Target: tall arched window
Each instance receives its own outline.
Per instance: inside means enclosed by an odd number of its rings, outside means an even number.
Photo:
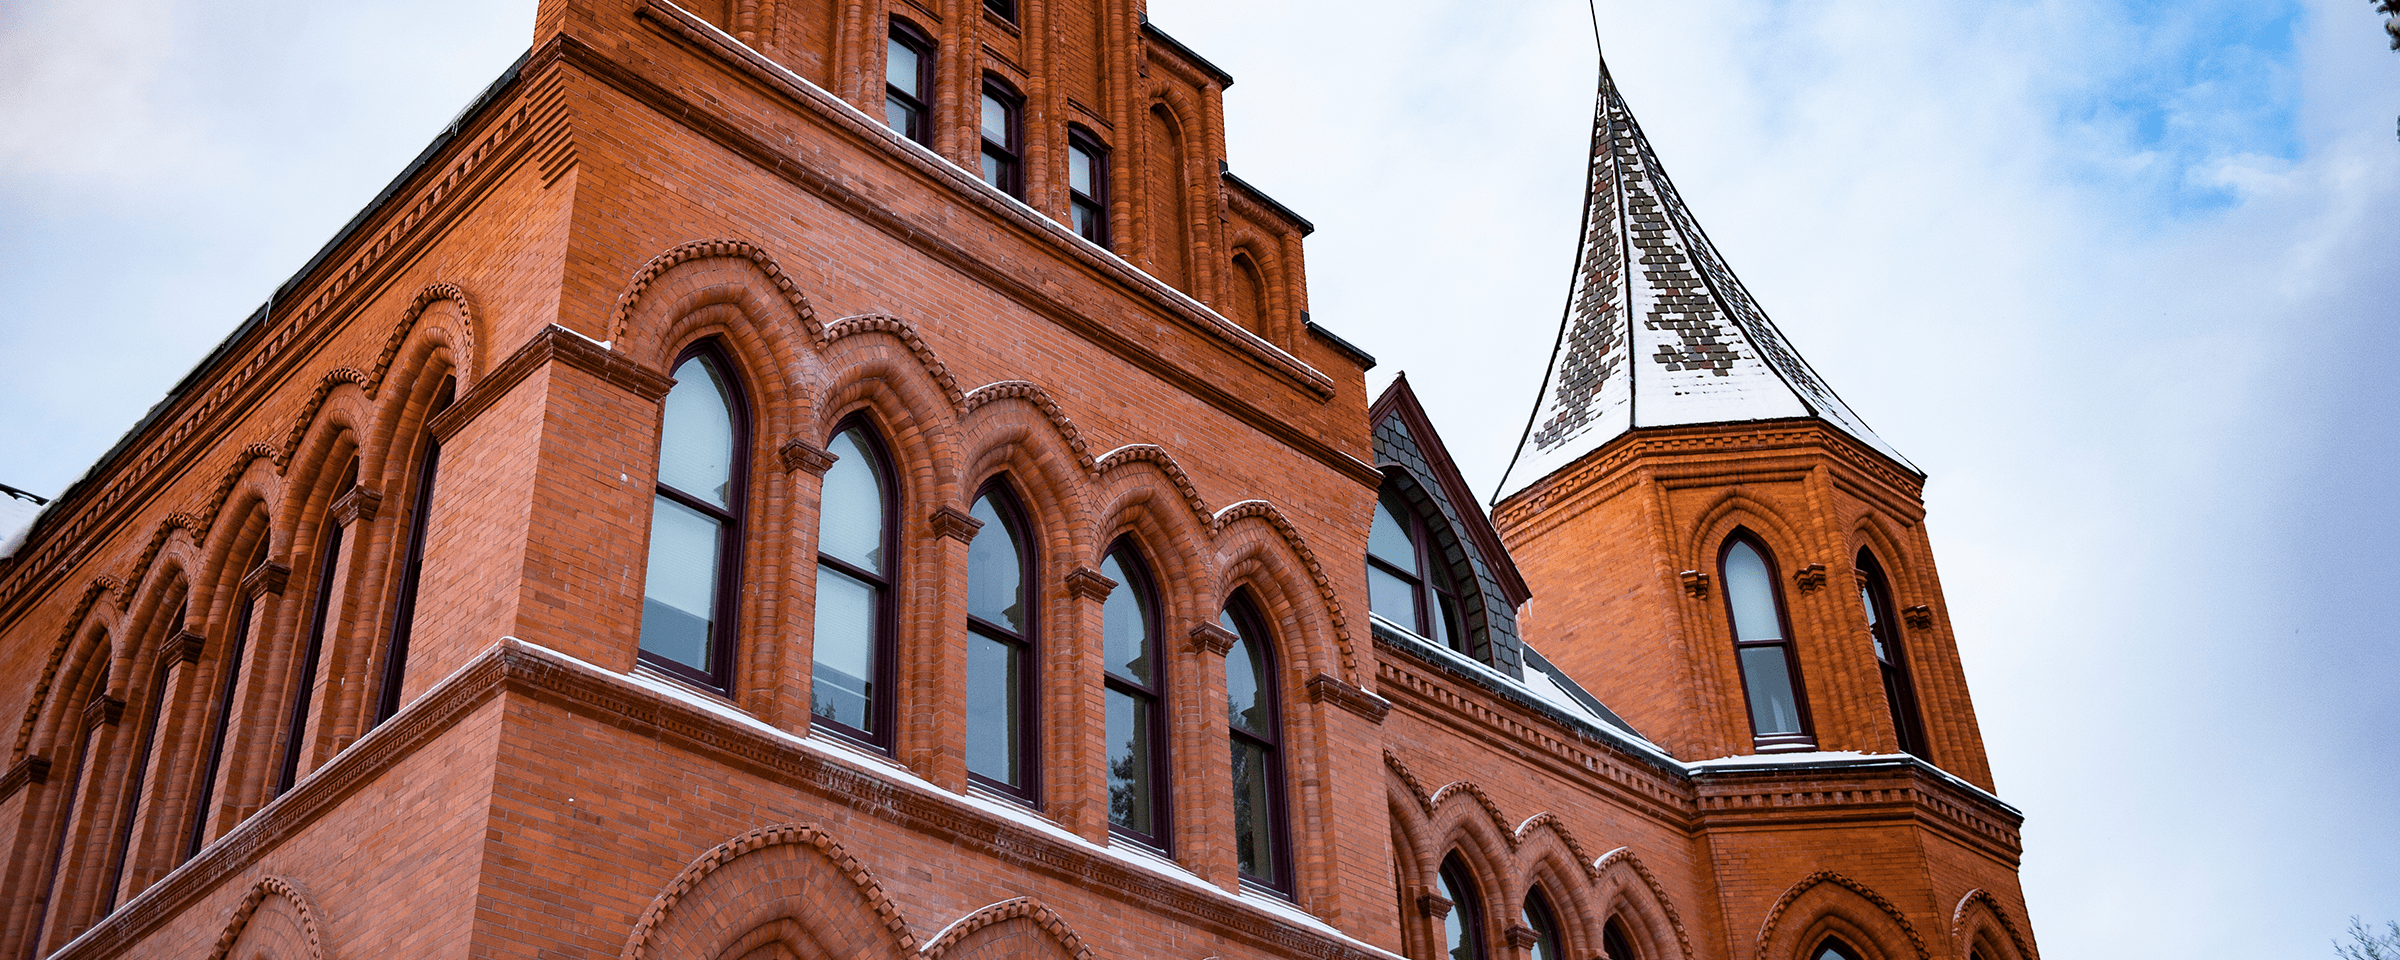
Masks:
[[[1528,960],[1567,960],[1562,939],[1556,917],[1540,887],[1536,886],[1529,889],[1524,901],[1523,924],[1534,933],[1534,941],[1528,952]]]
[[[1368,556],[1371,611],[1386,620],[1407,627],[1419,635],[1435,640],[1460,653],[1473,655],[1465,631],[1459,593],[1447,562],[1439,562],[1439,553],[1431,547],[1431,530],[1396,490],[1396,484],[1387,482],[1377,505],[1371,529]]]
[[[65,868],[71,834],[81,833],[81,820],[91,811],[79,809],[79,800],[85,796],[87,774],[98,780],[103,770],[90,764],[93,752],[99,747],[103,729],[111,725],[87,707],[62,717],[58,735],[62,743],[52,750],[71,749],[72,754],[66,758],[64,791],[58,805],[55,832],[35,914],[31,939],[38,952],[48,920],[72,908],[67,897],[67,872]],[[96,703],[106,697],[111,663],[109,636],[102,631],[90,642],[97,647],[94,666],[99,674],[90,687],[91,694],[86,703]],[[71,919],[60,915],[63,924]]]
[[[821,486],[811,700],[814,723],[888,751],[896,699],[892,695],[892,576],[897,559],[896,529],[891,521],[895,491],[888,456],[863,414],[840,423],[827,449],[836,457]]]
[[[1745,531],[1728,540],[1721,557],[1722,582],[1757,745],[1764,746],[1806,745],[1813,742],[1777,578],[1769,556]]]
[[[983,523],[969,546],[967,632],[967,767],[974,781],[1029,803],[1037,801],[1038,742],[1034,640],[1038,622],[1033,600],[1039,591],[1029,590],[1036,568],[1022,511],[1003,480],[990,481],[972,505],[971,515]]]
[[[1225,655],[1227,710],[1231,756],[1235,845],[1240,878],[1288,895],[1291,891],[1281,738],[1281,716],[1277,664],[1262,618],[1246,597],[1238,593],[1221,613],[1220,624],[1237,638]]]
[[[1605,960],[1640,960],[1639,954],[1635,951],[1619,920],[1611,917],[1603,929],[1603,946],[1606,956]]]
[[[1859,593],[1873,649],[1877,657],[1897,742],[1902,751],[1921,757],[1928,757],[1928,747],[1900,634],[1887,578],[1869,550],[1862,549],[1855,558]]]
[[[174,649],[170,647],[180,635],[188,612],[185,602],[176,603],[174,616],[153,630],[162,638],[154,650],[150,689],[142,707],[138,745],[123,794],[126,799],[118,830],[113,862],[102,896],[101,914],[112,912],[132,853],[138,821],[152,805],[149,794],[150,766],[155,761],[165,766],[168,759],[157,750],[168,685],[177,662]]]
[[[218,664],[219,688],[199,783],[184,860],[196,855],[206,843],[214,792],[234,715],[235,701],[259,607],[264,601],[249,588],[249,576],[233,585],[233,604],[236,609],[232,632],[224,655]],[[256,570],[266,557],[266,535],[262,529],[251,562],[240,566],[241,570]]]
[[[1486,953],[1480,895],[1471,873],[1454,852],[1445,859],[1438,873],[1444,896],[1452,902],[1452,908],[1443,916],[1443,929],[1446,960],[1484,960]]]
[[[384,658],[374,725],[378,725],[395,714],[400,707],[430,515],[430,507],[438,472],[441,445],[428,428],[425,432],[425,449],[420,462],[411,504],[405,521],[408,525],[407,541],[394,607],[394,617]],[[428,407],[425,421],[427,425],[454,402],[456,389],[455,378],[445,377]]]
[[[1156,593],[1146,568],[1129,540],[1120,540],[1103,561],[1100,572],[1117,584],[1104,603],[1105,703],[1110,821],[1117,832],[1159,849],[1167,849],[1169,803],[1165,789],[1167,766],[1165,701],[1166,665],[1158,635]]]
[[[728,365],[715,347],[704,343],[686,350],[674,370],[675,384],[665,398],[640,640],[640,660],[663,672],[721,692],[730,692],[740,584],[739,569],[747,440],[746,408]]]
[[[275,793],[279,795],[295,785],[307,739],[308,717],[331,608],[339,598],[340,557],[346,541],[344,527],[330,508],[320,514],[324,531],[316,581],[311,596],[312,611],[290,709]],[[358,464],[352,459],[331,494],[336,500],[356,485]]]
[[[935,45],[931,38],[912,24],[895,17],[890,20],[887,41],[885,108],[888,126],[908,139],[929,144],[932,139],[930,106],[932,102],[935,77]]]

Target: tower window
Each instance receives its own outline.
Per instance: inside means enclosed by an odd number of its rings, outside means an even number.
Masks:
[[[983,5],[986,12],[1003,21],[1014,24],[1017,19],[1017,5],[1016,0],[983,0]]]
[[[935,45],[928,36],[905,21],[896,18],[890,21],[887,45],[885,108],[888,126],[904,136],[920,143],[929,143],[931,139],[928,107],[934,87]]]
[[[1166,848],[1168,820],[1166,726],[1164,709],[1165,663],[1157,636],[1157,605],[1154,588],[1130,541],[1120,541],[1103,561],[1100,572],[1117,584],[1104,603],[1105,702],[1110,823],[1116,832],[1161,850]]]
[[[1928,747],[1896,618],[1888,580],[1870,552],[1862,549],[1856,559],[1858,588],[1871,643],[1877,658],[1898,745],[1902,751],[1921,757],[1928,756]]]
[[[1102,246],[1108,246],[1108,224],[1109,182],[1106,149],[1091,135],[1079,128],[1069,127],[1068,166],[1071,219],[1075,231],[1086,239]]]
[[[1452,901],[1452,909],[1443,916],[1443,929],[1446,960],[1484,960],[1487,954],[1483,939],[1483,923],[1479,895],[1471,875],[1454,852],[1443,861],[1439,874],[1445,897]]]
[[[969,774],[978,783],[1030,803],[1036,799],[1037,743],[1034,638],[1037,620],[1032,591],[1027,589],[1035,568],[1021,512],[1003,481],[993,480],[973,504],[971,515],[982,523],[968,550],[966,757]]]
[[[888,458],[863,417],[854,417],[840,425],[828,448],[836,457],[821,486],[812,670],[811,711],[815,723],[878,747],[890,748],[894,702],[891,679],[892,569],[897,553],[896,532],[890,520],[894,492]]]
[[[738,599],[746,433],[744,406],[721,355],[705,344],[687,350],[673,372],[677,382],[665,398],[656,492],[650,537],[640,641],[640,660],[661,671],[721,692],[729,691]]]
[[[1389,483],[1379,500],[1370,532],[1368,558],[1371,611],[1386,620],[1443,644],[1460,654],[1474,655],[1465,636],[1463,610],[1450,567],[1431,546],[1430,530]]]
[[[1021,98],[1001,80],[987,77],[984,83],[980,112],[981,168],[983,179],[991,185],[1013,196],[1023,197]]]
[[[1240,878],[1288,894],[1291,889],[1281,753],[1278,673],[1262,620],[1247,599],[1238,595],[1221,614],[1219,623],[1238,639],[1225,655],[1227,710],[1231,748],[1235,845]]]
[[[1740,669],[1753,722],[1755,743],[1763,747],[1813,744],[1796,666],[1793,658],[1783,603],[1771,561],[1745,532],[1728,541],[1721,560],[1722,578]]]

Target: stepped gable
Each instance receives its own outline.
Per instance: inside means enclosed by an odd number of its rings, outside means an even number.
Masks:
[[[1871,430],[1801,358],[1731,271],[1678,195],[1603,64],[1600,75],[1577,271],[1537,405],[1494,503],[1512,496],[1631,429],[1811,417],[1824,420],[1914,472],[1916,468]]]

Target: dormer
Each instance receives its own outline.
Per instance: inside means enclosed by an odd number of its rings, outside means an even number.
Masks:
[[[1488,666],[1513,679],[1524,680],[1526,656],[1517,625],[1517,610],[1530,596],[1526,585],[1487,517],[1465,483],[1403,374],[1374,403],[1369,411],[1375,464],[1384,476],[1371,528],[1366,559],[1372,618],[1377,631],[1441,648]]]

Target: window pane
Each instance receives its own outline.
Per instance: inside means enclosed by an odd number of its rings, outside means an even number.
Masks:
[[[1093,185],[1093,156],[1079,145],[1071,144],[1069,148],[1069,176],[1071,190],[1089,197],[1094,196]]]
[[[1138,834],[1155,837],[1151,749],[1153,740],[1147,698],[1110,688],[1106,693],[1108,756],[1108,785],[1111,822]]]
[[[839,458],[827,472],[821,491],[819,554],[831,556],[871,571],[884,574],[884,495],[881,476],[872,457],[871,448],[856,427],[839,434],[828,447]]]
[[[1565,960],[1556,925],[1539,891],[1531,891],[1525,900],[1523,919],[1525,926],[1536,933],[1536,941],[1528,952],[1528,960]]]
[[[906,136],[915,137],[915,111],[895,98],[887,98],[885,107],[887,116],[887,125]]]
[[[1152,639],[1149,634],[1148,599],[1136,588],[1116,553],[1112,553],[1103,561],[1102,574],[1118,583],[1104,604],[1105,669],[1148,687],[1153,681]]]
[[[972,632],[968,634],[966,759],[971,772],[1014,787],[1024,787],[1020,765],[1020,680],[1021,660],[1019,646]]]
[[[1437,620],[1435,636],[1450,648],[1461,653],[1471,653],[1463,634],[1463,614],[1455,597],[1446,593],[1437,593],[1432,611]]]
[[[1228,702],[1228,720],[1236,727],[1265,736],[1272,734],[1272,718],[1268,716],[1267,702],[1260,688],[1261,667],[1257,650],[1236,626],[1237,622],[1229,613],[1220,617],[1220,624],[1239,638],[1226,655],[1226,690]]]
[[[1235,738],[1231,748],[1235,840],[1240,873],[1271,881],[1277,878],[1277,866],[1274,855],[1274,825],[1270,795],[1269,754],[1262,746]]]
[[[1009,105],[987,91],[981,99],[980,129],[984,139],[1005,149],[1013,147],[1009,135]]]
[[[1639,960],[1617,923],[1612,920],[1604,929],[1603,943],[1606,954],[1606,960]]]
[[[919,55],[914,49],[895,38],[887,40],[887,83],[912,97],[921,98],[923,92],[919,89],[920,67]]]
[[[968,592],[968,613],[1022,636],[1028,632],[1022,580],[1023,564],[1015,534],[987,497],[977,499],[970,514],[984,524],[969,545]]]
[[[1475,907],[1473,890],[1462,887],[1454,878],[1451,870],[1445,869],[1440,876],[1446,898],[1452,901],[1453,907],[1444,915],[1444,929],[1447,957],[1451,960],[1479,960],[1478,944],[1471,936],[1468,923],[1469,915]]]
[[[981,157],[981,176],[987,184],[1006,190],[1008,185],[1004,182],[1005,166],[1003,159],[986,150]]]
[[[865,732],[875,732],[872,715],[875,635],[876,588],[829,567],[819,565],[817,580],[812,696],[811,712]]]
[[[1878,606],[1868,585],[1862,582],[1859,589],[1859,595],[1863,607],[1869,635],[1875,654],[1880,661],[1889,662],[1890,658],[1884,643],[1878,620]]]
[[[1724,563],[1725,588],[1732,611],[1736,639],[1743,641],[1783,639],[1775,605],[1774,586],[1765,561],[1749,543],[1737,541],[1727,553]]]
[[[1404,570],[1417,571],[1417,560],[1414,546],[1408,535],[1409,527],[1395,514],[1387,501],[1379,500],[1371,529],[1369,547],[1370,554]]]
[[[1079,235],[1096,241],[1098,236],[1099,212],[1095,205],[1077,199],[1073,204],[1073,226]]]
[[[1788,670],[1784,647],[1779,645],[1740,649],[1741,663],[1750,702],[1756,735],[1761,736],[1797,734],[1802,732],[1796,699]]]
[[[1368,573],[1372,612],[1392,622],[1414,630],[1421,630],[1415,607],[1415,585],[1371,564]]]
[[[723,386],[713,366],[697,355],[675,369],[676,384],[666,397],[659,472],[660,481],[686,494],[723,507],[728,506],[733,440],[733,422]]]
[[[640,643],[641,649],[706,673],[713,672],[709,639],[714,612],[721,526],[718,520],[664,497],[655,497]]]

